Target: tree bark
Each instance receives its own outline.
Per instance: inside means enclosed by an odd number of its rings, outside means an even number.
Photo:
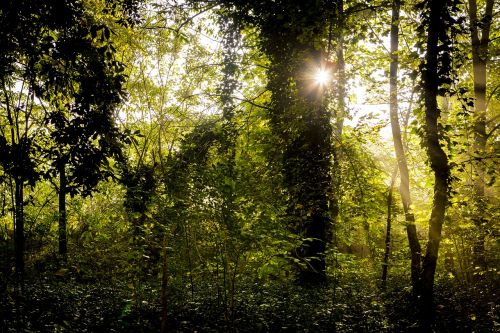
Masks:
[[[382,288],[385,289],[387,280],[388,269],[389,263],[389,258],[391,246],[391,231],[392,217],[393,195],[393,191],[394,185],[397,175],[398,168],[396,168],[393,173],[391,177],[391,181],[388,192],[387,199],[387,211],[386,230],[385,245],[385,249],[382,267]]]
[[[160,299],[162,307],[160,333],[166,333],[168,330],[168,252],[167,241],[167,236],[164,236],[163,246],[162,269],[161,293]]]
[[[59,209],[58,224],[59,246],[59,253],[65,259],[67,255],[67,225],[66,202],[67,183],[65,165],[64,161],[60,161],[58,166],[59,176],[59,184],[58,201]]]
[[[392,12],[390,38],[391,53],[390,72],[390,114],[391,126],[396,157],[400,174],[400,191],[405,217],[407,235],[411,254],[411,277],[413,293],[417,296],[418,290],[418,284],[421,265],[421,248],[417,233],[414,217],[411,211],[411,199],[409,183],[409,173],[402,138],[398,112],[398,69],[399,61],[398,57],[399,37],[399,30],[400,0],[394,0],[392,6]]]
[[[337,112],[335,122],[336,125],[335,130],[335,134],[340,141],[343,130],[343,127],[346,110],[346,77],[345,70],[344,47],[344,0],[337,0],[337,45],[336,49],[337,63],[337,73],[338,77],[337,84],[338,84],[337,91]]]
[[[434,277],[437,263],[442,227],[444,220],[446,207],[448,202],[448,193],[450,177],[450,170],[447,156],[440,144],[440,136],[438,121],[440,117],[440,112],[437,102],[438,91],[440,79],[438,63],[439,47],[439,38],[448,34],[444,19],[447,8],[447,1],[431,0],[429,4],[430,8],[430,14],[427,35],[425,63],[422,76],[423,80],[422,86],[425,109],[425,143],[431,167],[434,174],[434,188],[433,205],[429,225],[428,241],[425,256],[423,260],[421,277],[420,281],[421,295],[420,309],[421,321],[424,330],[429,328],[434,316],[433,303],[433,297]]]
[[[341,172],[342,146],[342,136],[345,113],[346,87],[345,64],[344,56],[343,21],[343,0],[337,1],[336,16],[336,27],[335,31],[337,44],[335,49],[337,65],[336,68],[337,73],[336,88],[336,96],[335,96],[337,105],[335,109],[335,125],[333,129],[334,142],[333,143],[333,164],[332,168],[334,172],[332,175],[332,186],[333,190],[332,197],[332,217],[333,223],[338,223],[338,220],[340,212],[340,190],[342,181]]]
[[[24,274],[24,254],[25,246],[24,223],[23,205],[24,189],[24,183],[22,179],[16,178],[15,181],[15,215],[14,213],[15,221],[15,240],[14,244],[15,250],[15,271],[18,278],[22,279]]]
[[[481,28],[478,27],[477,0],[469,0],[469,12],[471,39],[472,55],[472,61],[474,81],[474,95],[475,99],[474,108],[474,143],[473,145],[474,153],[480,156],[485,156],[487,139],[486,128],[486,117],[487,103],[486,99],[487,79],[487,65],[489,58],[488,52],[489,44],[489,39],[493,10],[494,0],[487,0],[486,4],[484,17],[481,21]],[[476,200],[476,213],[473,220],[478,230],[478,234],[475,240],[473,249],[474,261],[474,265],[482,268],[486,267],[484,242],[485,230],[485,220],[484,216],[485,208],[485,181],[484,183],[485,171],[482,161],[478,160],[475,164],[475,175],[473,183]],[[481,36],[479,36],[479,30],[481,30]]]

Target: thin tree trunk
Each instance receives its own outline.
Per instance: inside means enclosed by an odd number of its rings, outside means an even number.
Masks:
[[[332,170],[334,170],[332,177],[332,186],[333,190],[332,199],[332,217],[333,223],[337,224],[340,212],[340,190],[342,181],[341,174],[342,144],[342,139],[343,125],[345,114],[346,86],[345,66],[344,55],[343,24],[343,0],[337,2],[336,14],[337,19],[336,30],[336,39],[337,43],[335,51],[336,55],[337,67],[336,96],[335,96],[337,104],[335,118],[335,125],[333,128],[334,142],[332,152],[333,150],[333,161]],[[335,234],[333,239],[336,239]]]
[[[417,233],[414,217],[411,211],[411,199],[409,183],[409,173],[402,138],[398,112],[398,69],[399,61],[398,57],[399,37],[399,28],[400,0],[394,0],[392,6],[392,13],[390,37],[391,45],[390,80],[390,116],[392,133],[396,156],[400,174],[400,192],[405,216],[407,236],[408,238],[411,256],[411,278],[414,295],[418,294],[418,285],[421,262],[421,248]]]
[[[166,333],[168,330],[168,271],[168,249],[166,245],[167,241],[167,236],[164,236],[163,246],[164,250],[163,249],[162,268],[162,275],[161,294],[160,299],[162,307],[161,316],[161,320],[160,333]]]
[[[346,77],[345,70],[344,47],[344,7],[343,0],[339,0],[337,3],[337,45],[336,49],[337,63],[338,76],[337,99],[338,106],[337,107],[337,112],[335,121],[336,125],[335,134],[340,140],[343,130],[344,119],[346,114]]]
[[[12,178],[14,178],[14,234],[14,246],[15,268],[16,277],[22,282],[24,273],[24,250],[25,246],[24,229],[23,201],[24,179],[18,175],[11,178],[11,187],[12,185]],[[20,127],[16,117],[13,115],[13,111],[11,108],[11,104],[5,78],[2,77],[2,84],[4,95],[6,102],[7,118],[9,126],[12,146],[16,146],[18,150],[20,146]],[[21,151],[16,151],[15,154],[21,154]]]
[[[24,185],[22,179],[16,178],[15,181],[15,242],[15,268],[16,274],[18,278],[22,279],[24,274],[24,260],[25,238],[24,234],[23,197]]]
[[[58,194],[59,204],[59,214],[58,218],[59,226],[58,224],[59,238],[59,254],[63,256],[64,259],[66,259],[67,253],[67,225],[66,202],[67,182],[66,175],[65,164],[62,160],[58,165],[59,177],[60,179],[59,184],[59,190]]]
[[[486,99],[487,77],[487,65],[489,57],[488,53],[490,29],[492,19],[494,0],[487,0],[484,17],[481,21],[481,36],[479,36],[477,5],[477,0],[469,0],[469,12],[471,36],[472,56],[472,61],[474,80],[474,94],[475,98],[474,109],[474,143],[473,145],[474,153],[483,156],[486,150],[486,143],[487,139],[486,128],[486,117],[487,103]],[[474,265],[482,268],[486,267],[484,243],[484,238],[485,234],[484,227],[485,220],[484,216],[485,206],[485,187],[484,182],[485,172],[482,160],[478,160],[475,166],[475,175],[473,183],[477,203],[476,214],[474,221],[478,229],[478,233],[473,247]]]
[[[3,189],[2,192],[2,204],[1,215],[2,217],[6,215],[6,200],[7,196],[5,192],[5,189]],[[7,229],[6,230],[7,232]]]
[[[235,110],[233,95],[239,86],[238,51],[241,40],[240,27],[236,21],[229,17],[221,17],[219,23],[220,27],[224,34],[222,44],[223,48],[224,66],[222,69],[223,79],[219,88],[221,93],[220,101],[222,108],[223,127],[221,149],[220,153],[224,161],[221,169],[223,172],[224,182],[221,189],[222,202],[221,217],[222,225],[226,227],[228,235],[223,232],[223,251],[221,255],[223,259],[224,306],[225,320],[228,327],[232,327],[234,316],[233,306],[234,304],[233,291],[234,284],[231,284],[230,275],[230,271],[231,263],[235,262],[235,251],[234,237],[238,232],[238,221],[235,214],[235,184],[237,180],[235,168],[236,164],[236,143],[238,135],[238,131],[234,122]]]
[[[439,48],[438,44],[440,36],[446,36],[446,25],[443,21],[447,10],[447,1],[431,0],[429,23],[427,34],[425,64],[423,72],[423,95],[425,106],[425,143],[432,170],[434,174],[434,188],[433,205],[429,225],[429,233],[426,251],[422,266],[421,285],[421,298],[420,307],[421,323],[424,330],[429,328],[434,316],[433,303],[433,297],[434,277],[437,263],[442,227],[444,220],[446,207],[448,202],[448,190],[450,178],[450,170],[447,156],[441,147],[438,121],[440,116],[437,100],[439,84],[438,61]]]
[[[391,238],[392,211],[393,201],[393,191],[394,185],[397,175],[398,170],[396,167],[391,177],[391,181],[388,192],[387,199],[387,214],[386,227],[385,248],[384,257],[382,267],[382,288],[385,289],[387,280],[389,261]]]

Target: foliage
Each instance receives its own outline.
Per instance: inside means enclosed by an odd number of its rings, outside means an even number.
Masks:
[[[408,167],[412,217],[408,218],[397,184],[403,180],[393,173],[397,162],[388,124],[390,51],[391,5],[388,1],[234,1],[51,0],[47,1],[4,1],[0,6],[0,183],[0,332],[150,332],[154,331],[191,332],[401,332],[422,330],[422,305],[412,291],[412,256],[408,243],[408,225],[413,225],[418,241],[439,239],[432,293],[427,329],[439,332],[495,332],[499,326],[498,285],[498,139],[498,21],[492,19],[486,70],[487,109],[478,114],[470,32],[475,28],[465,5],[456,1],[411,1],[400,4],[397,92],[401,140]],[[429,94],[436,101],[434,143],[447,157],[446,182],[448,201],[439,238],[427,231],[433,224],[436,161],[429,156],[427,107],[420,102]],[[431,6],[443,4],[436,53],[430,52],[427,41]],[[61,191],[66,204],[67,256],[58,255]],[[486,1],[477,1],[479,31],[487,24]],[[386,262],[386,228],[389,208],[392,225]],[[317,83],[314,78],[320,68],[329,75],[326,85]],[[25,260],[24,277],[16,274],[20,250]],[[478,124],[484,120],[484,147],[478,145]],[[388,269],[387,282],[381,283],[382,264]],[[428,65],[435,56],[436,74]],[[392,205],[387,199],[394,181]],[[479,248],[485,261],[477,261]]]

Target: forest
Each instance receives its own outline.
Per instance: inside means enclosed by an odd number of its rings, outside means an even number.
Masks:
[[[0,333],[19,332],[500,332],[500,191],[497,165],[500,161],[500,3],[492,0],[0,0]]]

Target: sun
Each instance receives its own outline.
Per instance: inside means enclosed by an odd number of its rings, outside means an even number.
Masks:
[[[315,80],[318,85],[323,85],[327,84],[330,80],[330,73],[327,71],[323,69],[318,69],[314,77]]]

